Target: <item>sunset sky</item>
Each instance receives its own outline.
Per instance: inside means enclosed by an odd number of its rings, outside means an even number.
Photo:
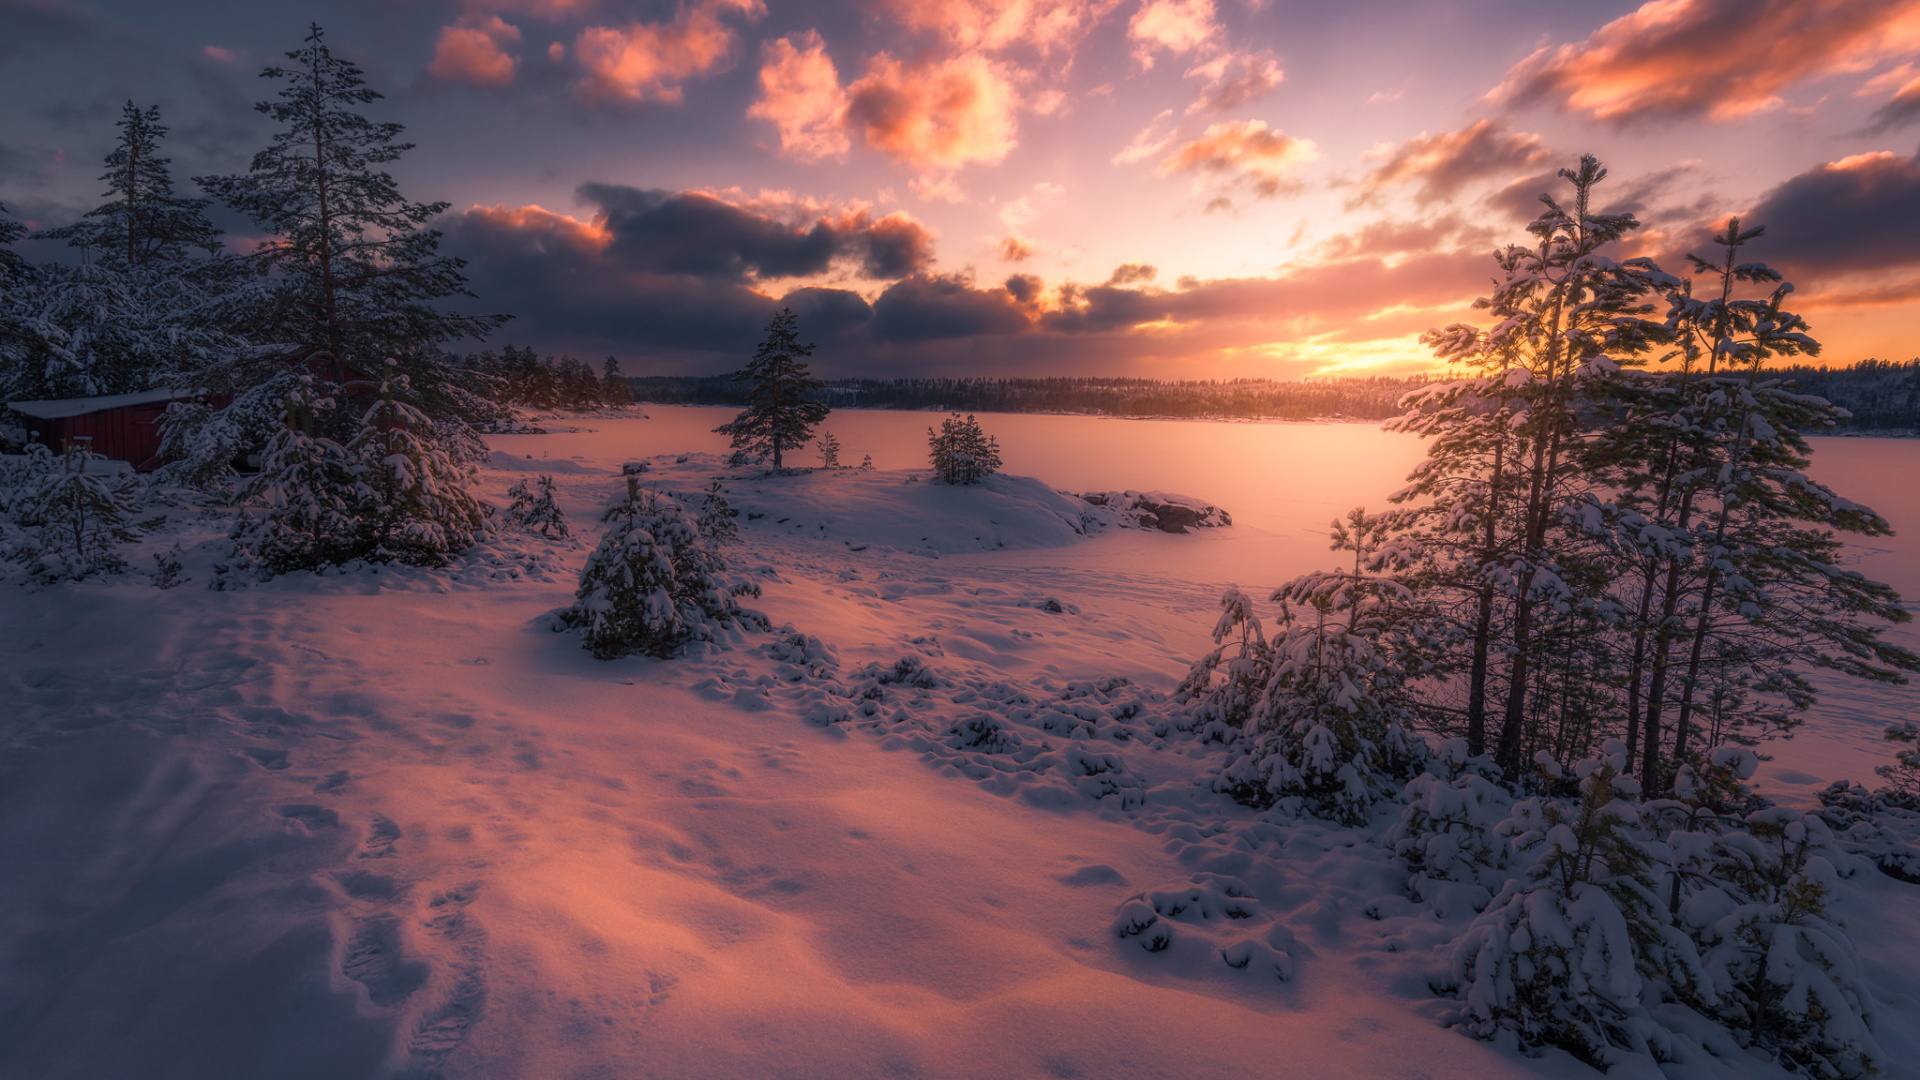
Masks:
[[[177,177],[240,171],[271,130],[248,106],[273,92],[258,70],[298,44],[311,17],[386,97],[368,112],[404,123],[417,147],[396,169],[408,196],[451,203],[439,222],[486,308],[518,316],[497,340],[621,359],[629,373],[715,372],[738,367],[778,303],[792,304],[822,374],[1117,374],[1189,378],[1431,370],[1419,331],[1464,318],[1494,271],[1488,252],[1517,239],[1556,170],[1593,151],[1613,170],[1604,194],[1645,221],[1640,248],[1674,271],[1726,214],[1770,227],[1751,255],[1786,270],[1830,362],[1920,355],[1920,0],[1657,0],[1653,3],[1358,0],[901,0],[770,4],[757,0],[316,0],[312,3],[0,0],[0,202],[33,225],[61,224],[99,201],[101,165],[122,100],[161,105]],[[220,219],[244,243],[246,222]]]

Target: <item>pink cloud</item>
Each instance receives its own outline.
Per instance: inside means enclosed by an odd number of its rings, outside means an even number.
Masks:
[[[203,47],[202,54],[205,58],[221,64],[237,66],[246,63],[249,54],[243,49],[230,49],[215,45],[208,45]]]
[[[1212,41],[1218,31],[1213,0],[1148,0],[1129,22],[1128,35],[1136,43],[1135,57],[1143,67],[1152,67],[1156,49],[1179,54],[1196,50]]]
[[[632,23],[625,27],[592,26],[579,32],[573,52],[587,73],[577,88],[583,99],[593,103],[612,101],[636,104],[650,100],[676,104],[682,97],[681,81],[717,70],[726,65],[736,41],[733,29],[720,21],[723,13],[738,14],[750,20],[764,16],[766,9],[761,0],[697,0],[693,7],[682,6],[670,23]]]
[[[1609,22],[1580,43],[1541,49],[1514,67],[1490,97],[1522,103],[1548,101],[1567,112],[1584,113],[1598,120],[1622,123],[1653,117],[1703,116],[1715,120],[1729,120],[1779,107],[1782,92],[1799,81],[1862,69],[1885,58],[1908,54],[1920,47],[1920,0],[1652,0],[1631,13]]]
[[[1257,194],[1263,197],[1275,195],[1287,184],[1288,176],[1296,167],[1319,157],[1312,141],[1286,135],[1276,130],[1269,130],[1263,121],[1215,123],[1198,137],[1177,147],[1161,160],[1157,171],[1164,176],[1190,172],[1228,174],[1233,182],[1245,180],[1252,184]]]
[[[771,41],[764,46],[760,82],[763,96],[748,108],[747,116],[772,122],[779,133],[781,154],[807,162],[844,155],[850,147],[845,125],[849,98],[840,83],[838,73],[817,31]]]
[[[977,54],[906,65],[883,52],[871,59],[865,75],[848,88],[848,123],[859,129],[867,145],[912,166],[927,169],[953,169],[972,162],[996,163],[1015,146],[1015,94],[1009,79],[996,64]]]
[[[936,34],[961,51],[999,50],[1021,45],[1033,47],[1043,54],[1073,47],[1097,21],[1116,6],[1117,0],[885,0],[885,9],[906,28]]]
[[[518,58],[505,52],[505,46],[520,44],[521,36],[519,29],[494,15],[442,28],[436,45],[435,56],[428,66],[427,71],[442,80],[468,82],[476,85],[503,86],[512,83],[519,64]]]
[[[1194,103],[1188,107],[1187,112],[1224,112],[1264,96],[1280,85],[1285,74],[1270,52],[1226,52],[1185,72],[1187,78],[1203,78],[1207,80]]]

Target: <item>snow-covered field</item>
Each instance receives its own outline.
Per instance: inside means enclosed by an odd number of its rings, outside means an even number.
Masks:
[[[1450,1032],[1429,986],[1469,911],[1443,918],[1403,897],[1403,875],[1363,830],[1268,822],[1195,784],[1214,753],[1172,731],[1165,693],[1204,644],[1219,584],[1261,566],[1248,553],[1284,527],[1217,491],[1185,489],[1235,513],[1234,528],[1188,536],[1086,528],[1052,487],[1184,489],[1161,475],[1106,477],[1100,465],[1021,461],[1020,431],[1002,435],[1012,476],[966,491],[925,484],[836,415],[849,461],[873,452],[880,470],[727,481],[747,542],[733,561],[763,586],[757,605],[779,630],[685,659],[596,661],[547,617],[570,601],[586,547],[509,534],[442,571],[372,569],[212,591],[225,520],[181,507],[145,547],[183,546],[188,583],[162,591],[137,574],[32,592],[5,586],[0,622],[0,1077],[1454,1077],[1594,1076],[1559,1051],[1535,1059]],[[725,469],[692,431],[710,412],[653,409],[655,420],[583,418],[577,433],[499,437],[483,491],[497,503],[514,480],[549,472],[584,544],[629,459],[648,459],[647,482],[688,492]],[[1868,871],[1850,879],[1835,908],[1859,939],[1894,1075],[1920,1061],[1920,890]],[[1789,744],[1770,767],[1825,780],[1834,761],[1792,749],[1833,745],[1839,762],[1881,759],[1865,730],[1915,700],[1909,688],[1853,693],[1857,723]],[[1277,465],[1335,508],[1379,502],[1405,464],[1328,459]],[[1164,952],[1112,929],[1129,897],[1187,895]],[[1693,1053],[1670,1077],[1778,1077],[1772,1065]],[[1303,535],[1325,521],[1316,503],[1297,510]],[[1812,790],[1779,776],[1769,793]]]

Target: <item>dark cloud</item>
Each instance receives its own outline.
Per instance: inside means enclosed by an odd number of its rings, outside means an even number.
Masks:
[[[1124,285],[1136,282],[1151,282],[1158,274],[1157,268],[1149,264],[1141,263],[1128,263],[1117,266],[1105,284],[1112,285]]]
[[[912,342],[990,335],[1016,334],[1029,328],[1030,321],[1008,289],[977,289],[962,278],[937,276],[907,277],[889,287],[874,303],[873,334],[883,341]]]
[[[798,225],[703,193],[650,190],[607,184],[582,185],[580,196],[600,209],[596,220],[611,237],[609,255],[625,267],[661,273],[739,280],[810,276],[826,272],[838,258],[858,259],[872,277],[902,277],[921,268],[931,259],[931,238],[921,224],[904,215],[891,215],[875,223],[864,210]]]
[[[86,39],[93,31],[97,18],[56,0],[0,0],[0,56],[34,51],[52,44],[66,44]]]
[[[1885,106],[1872,113],[1864,134],[1879,134],[1920,123],[1920,78],[1902,88]]]
[[[1044,282],[1038,276],[1030,274],[1015,274],[1006,279],[1003,287],[1019,304],[1030,305],[1038,300],[1044,288]]]
[[[615,353],[635,373],[733,370],[750,354],[772,313],[784,304],[796,310],[804,338],[819,343],[815,369],[823,374],[1008,373],[1039,370],[1077,374],[1146,372],[1169,356],[1204,356],[1304,335],[1403,331],[1454,318],[1433,309],[1463,305],[1485,289],[1493,268],[1485,256],[1452,250],[1394,251],[1392,261],[1371,253],[1321,258],[1276,277],[1199,280],[1185,277],[1172,289],[1154,286],[1146,264],[1123,264],[1106,283],[1088,286],[1067,281],[1050,290],[1037,275],[1013,274],[1002,283],[982,286],[965,276],[916,273],[894,282],[871,303],[848,289],[809,287],[773,294],[760,282],[724,273],[664,273],[659,266],[732,266],[683,255],[637,261],[614,233],[615,214],[586,223],[534,207],[472,209],[446,223],[446,248],[471,260],[469,271],[482,308],[516,314],[500,338],[588,355]],[[1414,246],[1419,236],[1354,244],[1378,250]]]
[[[1884,152],[1854,156],[1810,170],[1769,190],[1743,218],[1743,226],[1764,225],[1768,233],[1752,250],[1757,256],[1803,278],[1813,279],[1847,273],[1920,265],[1920,169],[1920,155],[1906,157]]]
[[[1372,201],[1389,188],[1401,184],[1417,185],[1415,201],[1422,205],[1453,198],[1467,184],[1487,178],[1509,177],[1523,170],[1540,165],[1553,156],[1539,135],[1510,130],[1504,120],[1483,119],[1465,128],[1436,135],[1421,134],[1396,147],[1385,162],[1364,178],[1355,205]]]
[[[874,222],[866,231],[867,251],[863,266],[866,274],[871,278],[887,280],[905,277],[923,269],[933,263],[932,237],[923,225],[904,214],[896,213]]]

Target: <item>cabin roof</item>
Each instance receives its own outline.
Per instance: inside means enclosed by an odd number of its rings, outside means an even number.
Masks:
[[[133,406],[166,402],[191,397],[193,392],[173,389],[156,389],[136,393],[78,398],[7,402],[5,407],[17,413],[40,419],[62,419]]]

